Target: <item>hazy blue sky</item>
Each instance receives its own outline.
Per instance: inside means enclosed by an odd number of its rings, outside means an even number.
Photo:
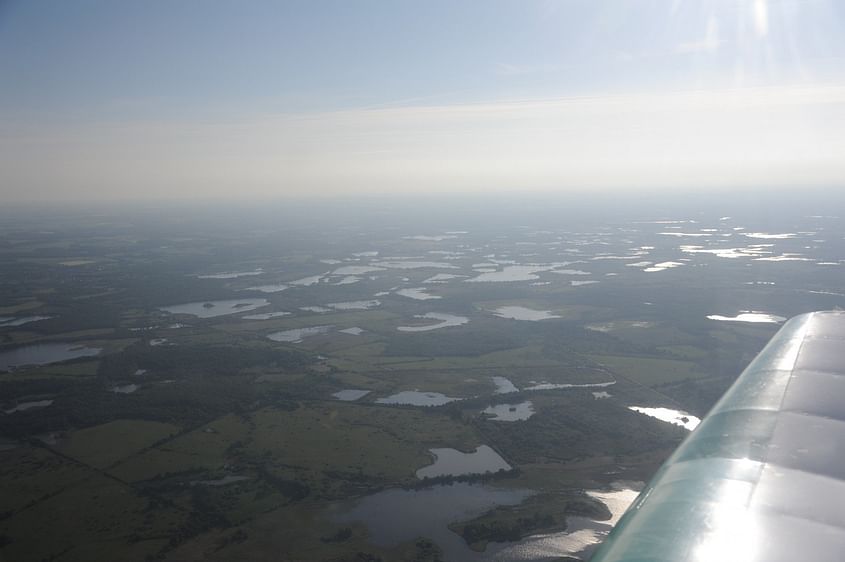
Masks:
[[[87,197],[163,197],[501,190],[566,190],[664,188],[729,189],[746,186],[845,185],[845,2],[834,0],[603,0],[234,1],[0,0],[0,197],[4,200]]]

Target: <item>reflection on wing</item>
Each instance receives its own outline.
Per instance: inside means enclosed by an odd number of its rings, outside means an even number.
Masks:
[[[696,562],[715,561],[769,562],[805,560],[841,561],[845,555],[845,312],[817,312],[796,317],[787,323],[745,371],[705,419],[670,458],[636,500],[595,556],[593,562],[649,561]]]

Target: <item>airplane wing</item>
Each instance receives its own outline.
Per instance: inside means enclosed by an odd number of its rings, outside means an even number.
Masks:
[[[845,560],[845,312],[816,312],[796,317],[787,322],[692,433],[668,459],[593,556],[592,562],[664,561],[669,562],[794,562],[804,560],[816,562]]]

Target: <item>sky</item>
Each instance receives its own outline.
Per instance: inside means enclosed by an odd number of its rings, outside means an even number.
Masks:
[[[225,198],[498,192],[605,193],[649,191],[712,191],[845,186],[845,3],[838,0],[306,0],[296,1],[144,0],[0,0],[0,202],[37,201]]]

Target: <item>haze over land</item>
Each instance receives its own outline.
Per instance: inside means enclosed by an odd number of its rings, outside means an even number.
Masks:
[[[587,556],[638,489],[777,329],[782,319],[802,312],[845,306],[843,228],[838,199],[814,199],[787,205],[740,199],[700,201],[665,197],[609,208],[605,201],[505,200],[370,201],[362,208],[346,204],[242,205],[4,212],[2,223],[0,317],[0,492],[10,506],[0,523],[1,553],[10,558],[214,560],[290,558],[351,561],[359,552],[380,560],[520,560],[562,555]],[[84,521],[51,518],[67,502],[86,514]]]

